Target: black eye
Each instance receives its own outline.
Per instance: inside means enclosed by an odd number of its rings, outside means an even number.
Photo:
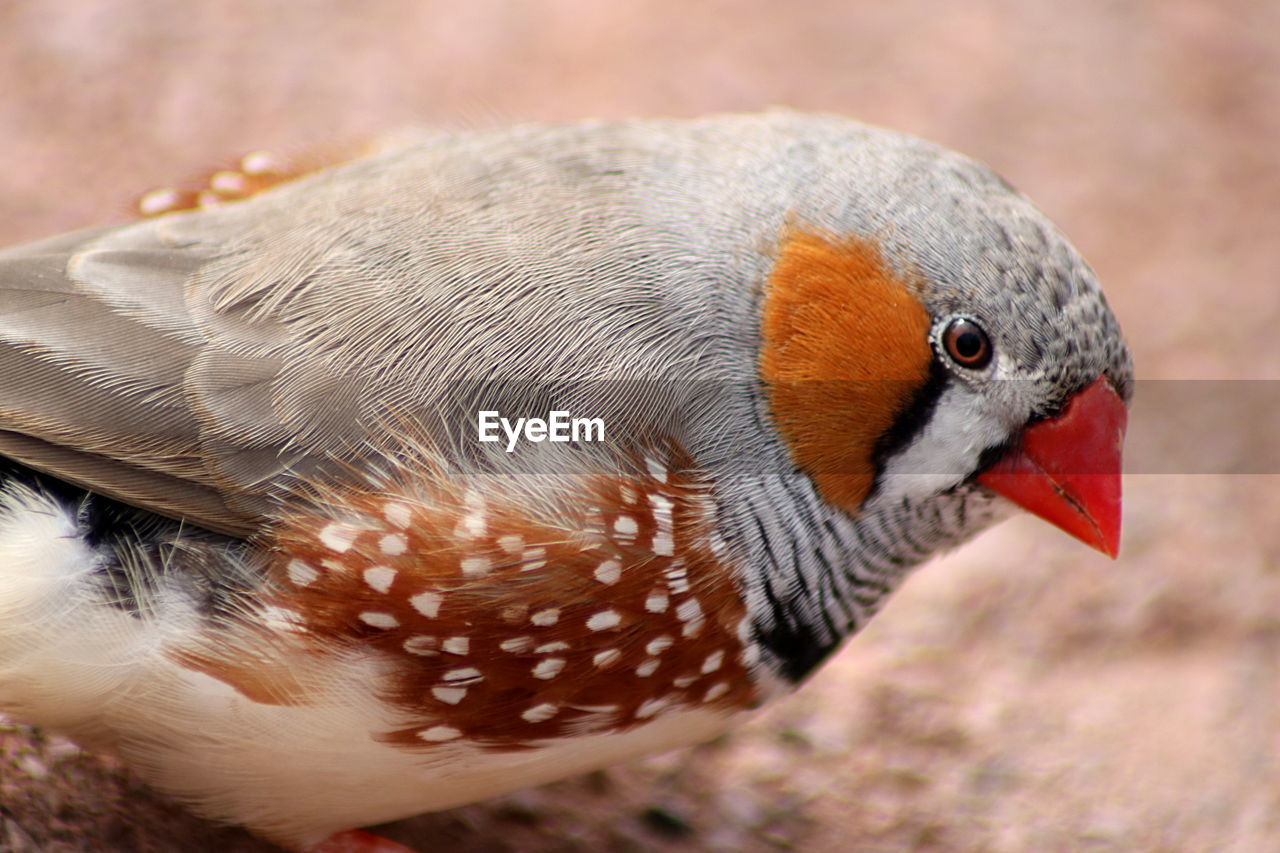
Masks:
[[[990,363],[992,356],[992,347],[986,332],[973,320],[966,318],[956,318],[948,324],[942,335],[943,346],[948,356],[961,366],[970,369],[982,369]]]

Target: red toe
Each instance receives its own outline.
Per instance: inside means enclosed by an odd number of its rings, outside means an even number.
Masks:
[[[305,853],[417,853],[410,848],[393,841],[359,830],[349,830],[334,835],[317,845],[308,849]]]

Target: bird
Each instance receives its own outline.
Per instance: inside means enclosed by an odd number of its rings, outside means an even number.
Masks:
[[[1134,368],[1120,328],[1088,264],[1040,210],[983,164],[914,137],[836,116],[780,110],[682,119],[593,120],[430,131],[361,156],[292,173],[259,157],[197,191],[145,196],[141,218],[0,250],[0,712],[118,756],[149,784],[212,820],[238,824],[289,850],[335,853],[405,850],[360,828],[462,804],[714,737],[797,686],[868,620],[913,568],[1023,508],[1113,558],[1119,550],[1121,455]]]

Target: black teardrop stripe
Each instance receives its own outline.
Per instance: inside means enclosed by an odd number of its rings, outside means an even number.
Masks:
[[[912,442],[926,426],[933,416],[939,401],[951,381],[951,375],[945,366],[936,358],[931,361],[928,376],[923,384],[918,387],[909,402],[898,415],[888,430],[878,439],[873,448],[871,458],[875,479],[866,500],[872,499],[881,488],[883,472],[889,459]]]

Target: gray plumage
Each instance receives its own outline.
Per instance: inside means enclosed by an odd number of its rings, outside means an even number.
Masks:
[[[916,140],[837,119],[777,112],[690,122],[630,122],[545,126],[427,139],[412,147],[310,176],[244,203],[61,237],[0,253],[1,453],[110,495],[209,527],[243,535],[271,511],[268,498],[354,454],[391,418],[439,423],[451,392],[466,380],[552,379],[561,382],[639,378],[755,384],[757,302],[780,232],[792,218],[818,229],[883,237],[891,260],[929,275],[937,314],[991,302],[992,333],[1029,359],[1018,368],[1033,376],[1045,361],[1064,373],[1123,372],[1121,352],[1084,346],[1065,354],[1047,326],[1058,322],[1033,282],[1052,277],[1053,305],[1077,304],[1100,341],[1118,338],[1086,269],[1042,217],[989,173],[967,160]],[[754,434],[746,422],[759,415],[744,409],[689,426],[711,450]],[[733,451],[766,468],[779,458],[769,448]],[[583,401],[613,415],[622,403]]]

